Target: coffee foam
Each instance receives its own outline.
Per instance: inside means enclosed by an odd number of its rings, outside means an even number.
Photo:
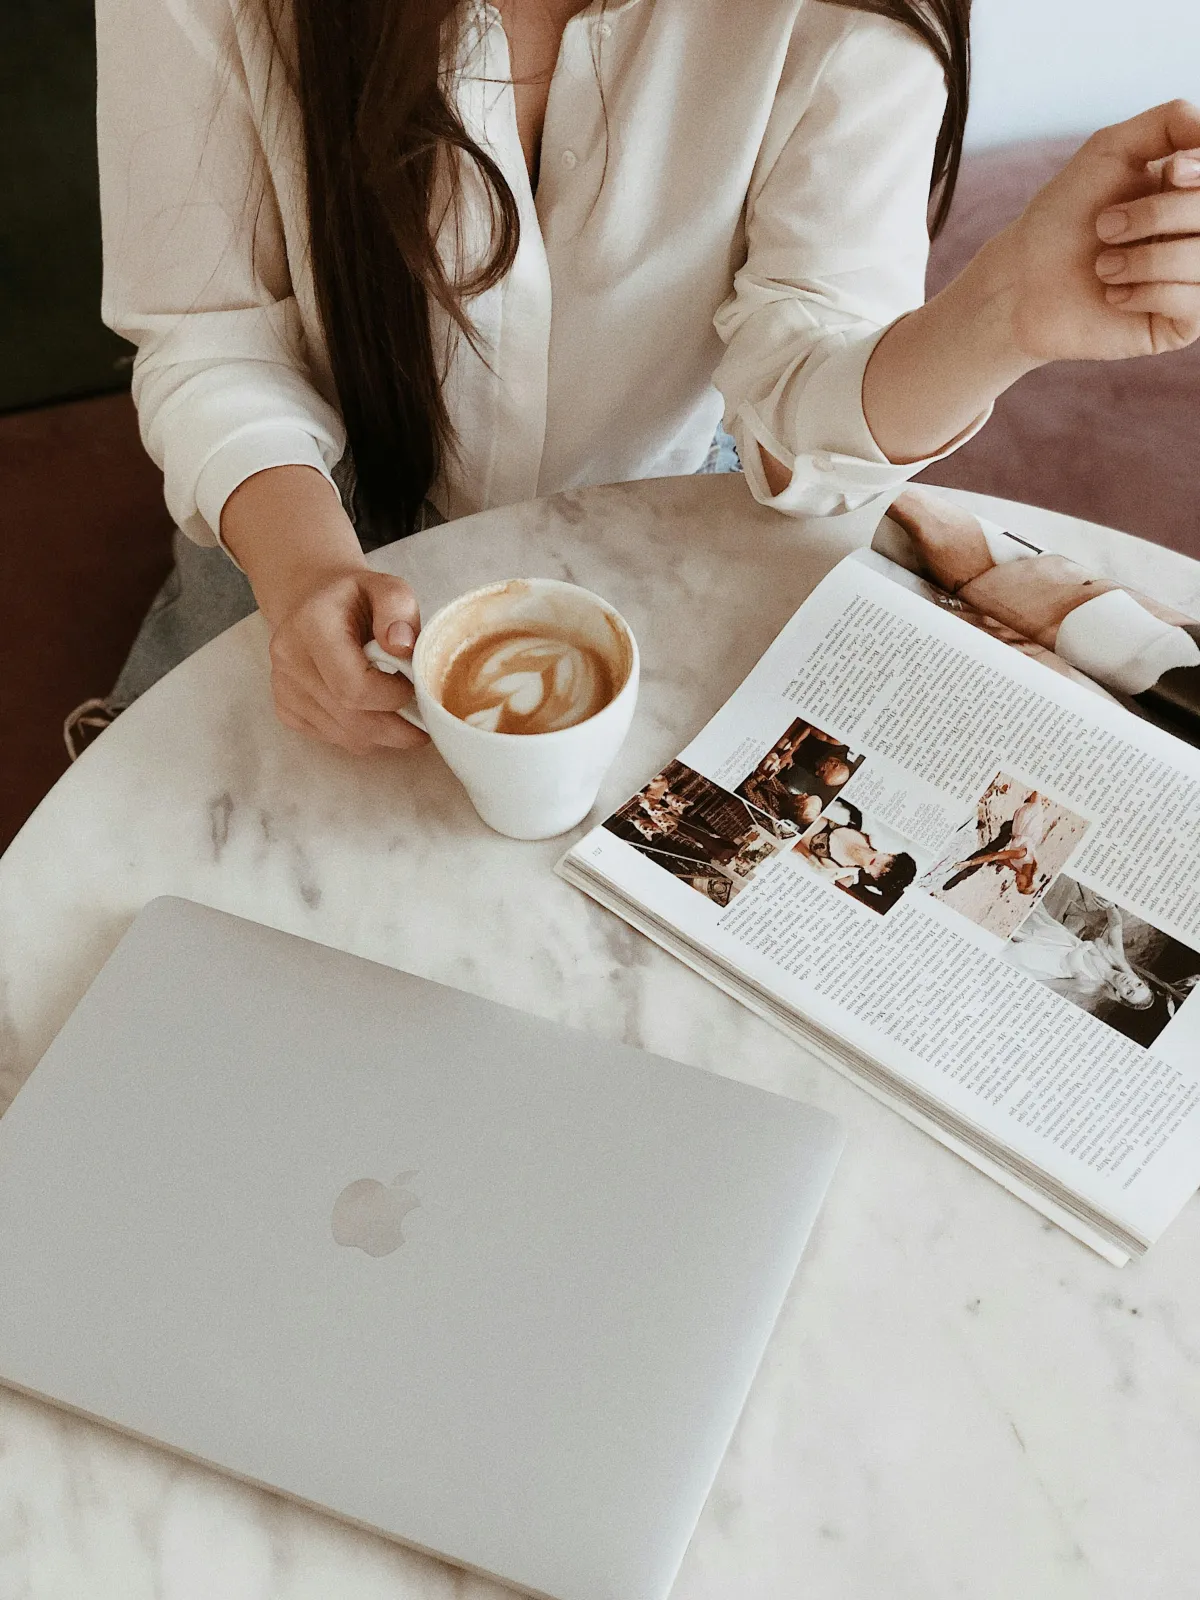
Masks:
[[[462,720],[485,731],[512,734],[539,734],[559,731],[589,719],[613,699],[616,689],[609,665],[599,651],[569,633],[535,625],[531,627],[510,627],[467,640],[456,650],[442,674],[439,698],[447,710]]]

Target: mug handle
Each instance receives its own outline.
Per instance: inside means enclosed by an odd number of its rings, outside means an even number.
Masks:
[[[363,653],[368,662],[378,670],[389,675],[401,675],[407,678],[410,683],[415,683],[411,662],[391,655],[373,638],[363,646]],[[423,732],[429,732],[419,710],[413,704],[398,710],[399,715]]]

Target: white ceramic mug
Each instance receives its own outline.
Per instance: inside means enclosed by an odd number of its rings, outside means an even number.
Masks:
[[[639,653],[630,627],[610,604],[590,591],[553,579],[516,579],[475,590],[445,605],[421,630],[410,663],[389,655],[373,640],[364,647],[367,658],[382,671],[405,674],[415,686],[416,710],[406,708],[399,713],[427,732],[445,761],[462,783],[482,820],[496,831],[521,840],[549,839],[582,822],[594,803],[600,783],[628,733],[636,701],[639,676]],[[456,652],[470,640],[494,632],[527,628],[569,636],[597,651],[608,666],[617,693],[593,716],[561,730],[529,734],[493,732],[465,722],[446,709],[435,692]]]

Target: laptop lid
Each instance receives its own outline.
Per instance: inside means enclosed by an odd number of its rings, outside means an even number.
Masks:
[[[0,1123],[0,1380],[551,1600],[658,1600],[667,1594],[720,1462],[836,1162],[841,1140],[832,1118],[779,1096],[560,1026],[187,901],[161,898],[140,914]]]

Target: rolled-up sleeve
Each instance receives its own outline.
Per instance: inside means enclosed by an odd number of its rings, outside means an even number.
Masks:
[[[346,445],[341,416],[312,382],[279,211],[267,169],[228,0],[100,0],[97,6],[99,159],[104,260],[102,316],[109,327],[136,346],[132,386],[144,445],[164,473],[167,507],[184,533],[201,545],[217,543],[222,505],[240,482],[269,466],[308,464],[329,478]]]
[[[784,70],[746,206],[746,260],[714,322],[726,349],[715,376],[752,492],[759,501],[789,514],[826,516],[857,509],[874,498],[893,495],[903,482],[961,445],[984,425],[988,411],[935,457],[896,465],[879,449],[863,412],[862,385],[867,363],[888,326],[922,303],[929,244],[926,219],[934,151],[947,97],[942,71],[931,51],[908,28],[873,14],[816,4],[806,8]],[[781,494],[771,495],[758,446],[777,458],[792,476]]]

